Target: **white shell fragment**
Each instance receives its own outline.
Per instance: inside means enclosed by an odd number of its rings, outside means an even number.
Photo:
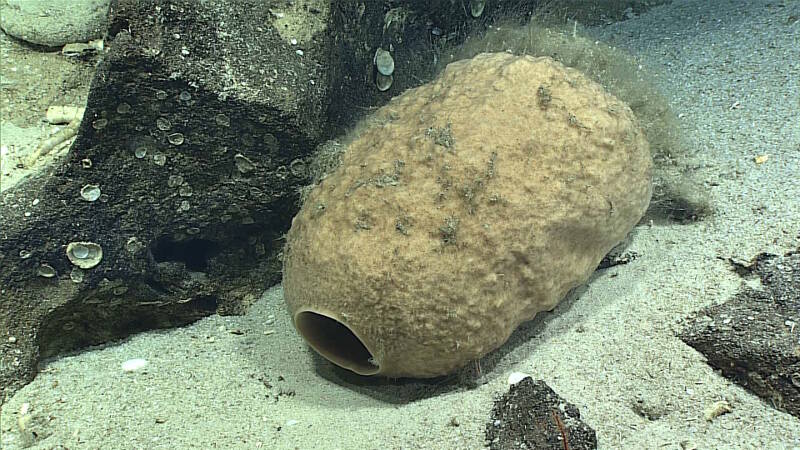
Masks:
[[[98,265],[102,259],[103,254],[101,246],[92,242],[72,242],[67,245],[66,253],[69,260],[72,264],[82,269],[87,269],[92,268]]]
[[[392,75],[394,70],[394,61],[392,57],[390,52],[382,49],[383,48],[377,48],[373,61],[379,73],[383,75],[388,76]]]
[[[86,108],[73,106],[62,106],[51,106],[46,109],[46,121],[52,124],[64,124],[69,123],[75,120],[81,120]]]
[[[121,366],[123,372],[132,372],[137,371],[143,368],[148,364],[147,360],[140,358],[133,358],[135,359],[130,359],[123,362]]]
[[[524,379],[527,378],[531,378],[531,375],[521,372],[513,372],[509,375],[508,382],[508,386],[513,385],[518,383]]]

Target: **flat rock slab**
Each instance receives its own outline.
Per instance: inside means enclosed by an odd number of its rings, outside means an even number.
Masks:
[[[720,371],[727,378],[739,384],[757,395],[776,408],[800,418],[800,250],[781,255],[760,254],[747,264],[731,262],[739,274],[749,280],[730,301],[703,309],[696,316],[689,319],[680,335],[682,340],[706,356],[709,365]],[[761,286],[751,287],[759,282]]]
[[[486,428],[486,438],[490,449],[495,450],[518,449],[565,450],[594,449],[598,447],[595,431],[581,421],[577,407],[566,401],[557,394],[543,381],[527,377],[510,387],[509,391],[495,401],[491,416]]]

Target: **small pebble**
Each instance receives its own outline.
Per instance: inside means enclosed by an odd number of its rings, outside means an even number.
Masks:
[[[729,413],[733,411],[732,407],[726,400],[722,400],[714,403],[707,407],[704,411],[704,417],[706,421],[711,421],[716,418],[724,414]]]

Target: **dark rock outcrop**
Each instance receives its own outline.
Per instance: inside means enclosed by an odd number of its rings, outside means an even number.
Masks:
[[[757,289],[744,284],[735,297],[722,304],[705,308],[687,321],[680,335],[681,339],[704,355],[708,360],[708,364],[717,369],[727,378],[743,386],[776,408],[800,418],[800,250],[781,255],[761,254],[748,264],[731,262],[740,275],[757,279],[761,284]]]
[[[486,437],[489,448],[493,450],[530,449],[564,450],[593,449],[598,446],[594,430],[580,420],[580,414],[577,408],[563,399],[542,381],[527,377],[510,387],[509,391],[495,401],[490,420],[486,426]]]
[[[325,40],[309,40],[302,56],[268,24],[275,18],[265,2],[248,0],[218,2],[121,0],[112,4],[106,41],[110,50],[103,58],[91,86],[86,112],[76,140],[67,155],[55,168],[2,193],[0,253],[0,327],[3,331],[0,358],[0,385],[12,390],[31,378],[38,358],[120,337],[145,329],[183,324],[214,312],[239,313],[280,278],[281,237],[295,212],[299,187],[308,182],[308,156],[326,136],[327,73],[321,61],[329,51]],[[66,255],[70,242],[93,242],[102,248],[102,260],[93,268],[78,269]],[[79,247],[73,256],[81,256],[85,249]]]

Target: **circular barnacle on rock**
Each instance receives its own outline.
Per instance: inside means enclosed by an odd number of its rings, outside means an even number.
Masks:
[[[288,177],[289,170],[286,165],[280,165],[282,166],[277,167],[275,171],[275,174],[279,179],[284,180]]]
[[[166,162],[166,157],[164,154],[158,153],[153,156],[153,161],[156,165],[160,166],[164,166]]]
[[[387,91],[391,86],[393,82],[393,75],[384,75],[379,72],[376,76],[376,86],[380,92]]]
[[[155,93],[155,95],[156,99],[161,100],[165,100],[167,97],[168,96],[166,92],[162,90],[157,90]]]
[[[394,70],[394,61],[392,57],[390,52],[382,49],[383,48],[378,48],[375,53],[373,61],[376,68],[379,73],[383,75],[388,76],[392,75]]]
[[[19,251],[19,255],[20,259],[26,259],[30,258],[31,254],[31,252],[25,249],[23,249]]]
[[[481,16],[485,8],[486,0],[470,0],[470,13],[472,17],[477,18]]]
[[[122,114],[128,114],[131,112],[132,108],[130,104],[123,102],[118,105],[116,109],[117,113]]]
[[[172,188],[177,187],[182,185],[184,181],[184,178],[180,175],[170,175],[167,181],[168,187]]]
[[[73,243],[75,244],[70,244],[72,247],[71,253],[68,246],[68,252],[70,252],[74,257],[79,259],[83,259],[87,258],[89,254],[89,250],[87,246],[86,246],[81,243]]]
[[[157,145],[157,141],[152,137],[144,133],[132,135],[131,138],[127,141],[127,145],[137,159],[142,159],[149,153],[155,149]]]
[[[112,294],[116,296],[118,296],[122,295],[128,291],[128,287],[124,285],[120,285],[112,288]]]
[[[69,261],[74,265],[82,269],[87,269],[92,268],[98,265],[102,259],[103,255],[102,249],[99,244],[91,242],[72,242],[67,245],[66,252]]]
[[[292,161],[289,166],[290,171],[292,175],[299,178],[301,177],[305,177],[307,173],[307,169],[305,161],[301,157]]]
[[[188,229],[187,227],[186,233],[189,235],[196,235],[200,233],[200,229],[197,227],[189,227]]]
[[[92,163],[91,159],[87,158],[85,158],[81,160],[81,164],[82,168],[87,169],[91,168],[92,167]]]
[[[41,277],[48,278],[52,278],[56,276],[56,271],[50,264],[42,263],[37,269],[37,275]]]
[[[190,204],[187,200],[183,200],[179,205],[178,210],[178,212],[184,212],[189,210],[190,208]]]
[[[184,141],[184,135],[181,133],[175,132],[177,133],[172,133],[167,136],[167,138],[170,144],[175,145],[180,145],[185,142]]]
[[[83,281],[84,277],[84,272],[81,268],[77,267],[73,267],[73,268],[70,273],[70,279],[75,283],[80,283]]]
[[[247,147],[251,147],[255,145],[255,140],[253,136],[249,134],[246,133],[241,135],[241,142]]]
[[[179,99],[182,101],[189,101],[191,98],[191,94],[187,91],[181,91],[179,95]]]
[[[81,188],[80,193],[81,198],[86,201],[93,202],[97,200],[101,196],[101,191],[99,185],[95,184],[87,184]]]
[[[100,118],[95,120],[92,122],[92,127],[96,130],[101,130],[107,126],[108,122],[108,120],[104,118]]]
[[[191,186],[187,185],[189,184],[185,184],[180,186],[179,191],[178,189],[179,196],[184,197],[191,197],[193,192]]]
[[[238,153],[234,156],[234,160],[237,170],[243,174],[251,173],[255,168],[255,164],[248,158],[240,153]]]
[[[279,141],[276,136],[270,133],[266,133],[263,139],[263,143],[268,151],[272,151],[273,152],[278,150],[279,146]]]
[[[217,125],[224,127],[229,127],[230,125],[230,118],[224,114],[220,113],[215,116],[215,121]]]
[[[162,131],[166,131],[170,130],[172,126],[170,121],[167,118],[163,117],[158,117],[156,121],[156,125],[158,129]]]
[[[140,241],[137,237],[133,236],[126,241],[125,248],[130,254],[135,254],[145,248],[144,244]]]

